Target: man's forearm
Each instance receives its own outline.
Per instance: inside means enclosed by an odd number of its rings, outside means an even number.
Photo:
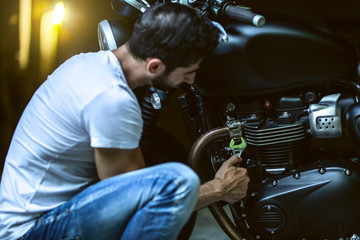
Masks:
[[[195,212],[196,211],[206,207],[211,204],[216,202],[222,200],[222,195],[221,193],[214,183],[214,179],[210,181],[205,183],[200,186],[199,196],[197,204],[195,208]]]

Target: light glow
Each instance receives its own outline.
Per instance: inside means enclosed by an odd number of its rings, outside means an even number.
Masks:
[[[60,25],[63,20],[65,16],[66,12],[65,7],[63,3],[64,2],[58,2],[55,6],[52,15],[52,23],[55,25]]]
[[[54,70],[55,63],[56,59],[57,50],[58,36],[59,25],[52,24],[52,19],[53,11],[47,11],[42,15],[40,27],[40,65],[40,73],[43,80],[48,74]]]
[[[23,70],[27,68],[29,60],[30,47],[31,31],[31,17],[32,7],[31,0],[19,0],[19,66],[21,70]]]

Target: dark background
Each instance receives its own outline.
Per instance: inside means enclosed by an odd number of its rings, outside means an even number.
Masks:
[[[21,113],[32,95],[37,88],[46,78],[39,73],[39,35],[41,11],[48,10],[43,7],[54,2],[47,0],[33,0],[30,62],[26,70],[20,71],[17,57],[19,46],[19,32],[18,27],[19,1],[0,0],[0,79],[0,171],[14,130]],[[238,2],[243,5],[252,7],[254,11],[286,14],[305,19],[312,23],[320,25],[331,29],[350,41],[356,48],[360,50],[360,0],[247,0]],[[116,18],[116,14],[111,10],[111,0],[64,0],[67,13],[59,32],[58,52],[55,65],[57,66],[73,55],[83,52],[99,51],[97,36],[97,25],[101,20]],[[159,124],[171,131],[182,143],[187,136],[180,123],[173,120],[176,113],[176,106],[171,103],[162,113]]]

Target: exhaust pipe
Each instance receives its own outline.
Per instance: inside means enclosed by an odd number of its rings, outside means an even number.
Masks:
[[[191,168],[199,175],[200,175],[200,171],[201,163],[200,165],[201,156],[203,152],[204,149],[206,149],[207,145],[213,141],[219,139],[226,137],[230,137],[229,128],[225,126],[213,129],[205,133],[196,140],[191,149],[189,155],[188,163]]]
[[[205,133],[197,139],[197,140],[193,145],[190,151],[189,156],[188,163],[191,168],[199,175],[201,182],[204,180],[200,173],[202,155],[204,150],[212,141],[226,137],[230,137],[230,132],[228,126],[216,128]],[[222,229],[231,239],[236,240],[240,240],[245,239],[238,230],[232,222],[222,207],[219,203],[215,203],[208,206],[210,211]]]

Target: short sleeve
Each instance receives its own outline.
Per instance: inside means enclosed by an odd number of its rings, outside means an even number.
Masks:
[[[141,136],[143,123],[142,120],[140,107],[135,96],[130,90],[118,85],[110,88],[98,95],[83,109],[82,116],[82,120],[90,138],[90,146],[94,148],[109,148],[132,149],[138,147]]]

